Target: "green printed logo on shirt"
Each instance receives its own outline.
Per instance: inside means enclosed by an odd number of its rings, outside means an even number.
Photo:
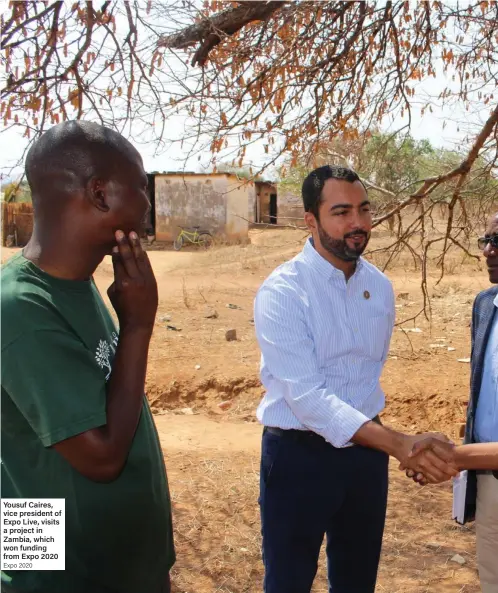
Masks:
[[[116,333],[112,331],[112,340],[110,344],[107,340],[100,340],[95,354],[95,358],[97,362],[101,369],[105,370],[106,374],[106,381],[108,381],[110,377],[112,370],[111,359],[114,357],[118,341],[118,337]]]

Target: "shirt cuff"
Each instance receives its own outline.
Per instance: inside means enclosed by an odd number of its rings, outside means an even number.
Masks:
[[[333,420],[326,429],[323,435],[326,440],[336,448],[343,448],[351,445],[351,439],[362,426],[371,420],[371,419],[352,407],[346,405],[338,411]]]

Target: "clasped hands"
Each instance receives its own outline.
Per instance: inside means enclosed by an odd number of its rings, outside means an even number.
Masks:
[[[405,471],[407,476],[422,485],[429,483],[436,484],[449,480],[459,474],[459,470],[456,464],[455,453],[455,445],[445,435],[438,433],[426,433],[421,435],[407,436],[403,450],[398,458],[400,462],[399,469]]]

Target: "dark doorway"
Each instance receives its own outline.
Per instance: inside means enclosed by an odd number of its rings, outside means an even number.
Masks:
[[[270,206],[269,210],[270,224],[277,224],[277,194],[273,193],[274,194],[270,194]]]
[[[156,220],[155,197],[155,174],[147,174],[148,182],[148,192],[149,200],[151,204],[151,210],[146,219],[145,226],[145,230],[147,235],[155,235]]]

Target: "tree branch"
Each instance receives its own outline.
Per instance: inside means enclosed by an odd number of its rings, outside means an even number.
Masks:
[[[458,176],[463,178],[457,189],[459,189],[465,177],[471,169],[478,156],[486,140],[491,134],[498,123],[498,103],[478,135],[467,156],[457,167],[444,174],[437,176],[425,179],[418,191],[407,198],[398,204],[391,210],[384,215],[374,220],[373,227],[377,226],[390,218],[412,203],[425,198],[431,193],[440,185]]]
[[[202,44],[195,54],[191,66],[199,65],[203,67],[206,62],[210,51],[221,42],[224,36],[231,36],[250,23],[256,21],[265,20],[288,2],[277,0],[271,0],[266,2],[262,1],[254,2],[240,2],[239,6],[225,10],[209,18],[204,18],[200,22],[190,26],[179,32],[162,38],[158,41],[158,46],[170,49],[185,49],[199,42]]]

